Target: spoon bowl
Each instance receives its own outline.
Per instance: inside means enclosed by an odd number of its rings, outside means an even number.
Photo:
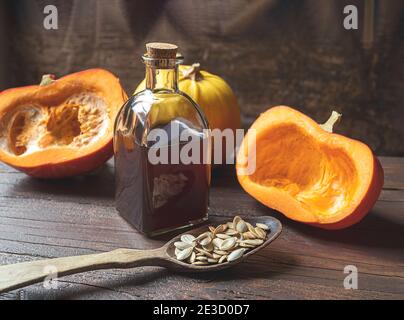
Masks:
[[[267,234],[267,238],[264,243],[243,255],[240,259],[230,262],[212,265],[200,266],[190,264],[176,260],[174,243],[180,240],[181,235],[175,237],[160,248],[152,250],[120,249],[103,253],[69,257],[32,261],[8,265],[0,266],[0,293],[9,291],[43,281],[49,276],[48,267],[52,265],[52,275],[55,275],[54,270],[58,278],[65,276],[94,270],[120,268],[132,268],[142,266],[161,266],[177,272],[211,272],[228,268],[242,262],[250,256],[263,249],[278,237],[282,229],[281,223],[273,217],[266,216],[264,217],[254,217],[243,219],[243,220],[252,224],[261,223],[268,226]],[[196,236],[208,230],[206,225],[192,230],[186,233]]]
[[[175,237],[164,246],[167,257],[171,263],[166,265],[167,268],[180,272],[209,272],[226,269],[240,263],[252,255],[263,249],[276,239],[280,235],[282,228],[280,221],[275,218],[268,216],[263,216],[261,217],[255,217],[243,218],[243,220],[253,225],[260,223],[267,225],[269,229],[267,231],[267,238],[264,243],[253,249],[245,253],[241,258],[231,262],[226,262],[219,264],[215,264],[203,266],[198,266],[183,262],[176,259],[174,242],[181,241],[181,235],[188,234],[195,236],[195,237],[208,230],[206,225],[189,231]]]

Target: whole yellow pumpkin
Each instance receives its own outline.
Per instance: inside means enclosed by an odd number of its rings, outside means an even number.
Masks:
[[[179,70],[179,89],[188,95],[201,107],[205,114],[209,123],[211,129],[221,129],[219,130],[230,129],[235,130],[241,127],[240,111],[237,100],[230,86],[220,77],[207,72],[200,69],[200,64],[194,64],[191,66],[180,65]],[[145,89],[145,79],[136,89],[135,94]],[[175,112],[181,112],[179,109]]]

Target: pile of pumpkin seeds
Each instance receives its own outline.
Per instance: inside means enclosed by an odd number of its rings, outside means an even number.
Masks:
[[[236,216],[233,221],[222,224],[216,227],[209,226],[209,231],[203,233],[196,237],[192,235],[188,234],[181,236],[181,241],[175,242],[175,253],[177,260],[189,263],[196,266],[202,266],[235,261],[241,258],[246,252],[255,248],[263,244],[267,237],[268,225],[257,223],[255,227],[238,216]]]

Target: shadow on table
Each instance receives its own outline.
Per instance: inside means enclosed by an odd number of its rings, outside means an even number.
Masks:
[[[45,180],[28,177],[23,178],[18,184],[13,185],[14,191],[21,193],[62,195],[65,196],[103,198],[114,198],[114,175],[113,168],[109,165],[105,165],[97,170],[89,174],[83,176],[64,179],[50,180]]]
[[[218,271],[195,274],[182,274],[186,278],[195,279],[207,282],[215,281],[222,282],[240,280],[264,279],[279,278],[279,275],[290,273],[298,264],[295,257],[285,252],[271,252],[270,246],[257,254],[250,257],[241,263],[231,268]]]
[[[263,215],[271,215],[279,219],[283,225],[299,234],[309,238],[315,238],[319,240],[334,243],[338,243],[350,245],[358,247],[381,248],[394,249],[401,249],[404,259],[404,228],[403,219],[400,221],[394,221],[390,216],[384,216],[375,209],[370,212],[360,223],[349,228],[341,230],[326,230],[296,222],[288,219],[281,214],[260,204],[257,204],[259,212]]]
[[[88,298],[95,299],[149,299],[156,298],[156,294],[152,291],[157,283],[159,288],[162,282],[171,274],[174,278],[170,281],[174,284],[178,283],[178,276],[185,286],[196,281],[201,283],[220,282],[239,280],[257,279],[279,277],[279,274],[286,273],[291,270],[296,263],[292,257],[285,253],[277,253],[276,258],[267,253],[256,258],[252,257],[240,264],[228,269],[219,271],[203,273],[174,273],[166,269],[157,267],[149,270],[144,270],[131,274],[125,271],[120,275],[118,274],[102,281],[91,281],[85,283],[74,278],[61,278],[60,290],[55,291],[49,290],[45,290],[41,287],[33,286],[33,294],[30,295],[32,299],[36,299],[36,295],[41,299],[84,299]],[[96,280],[95,276],[89,279]],[[282,261],[281,265],[278,260]],[[160,298],[162,294],[160,291]]]
[[[61,300],[94,299],[110,299],[114,300],[135,299],[153,299],[152,293],[148,296],[149,290],[145,287],[152,284],[166,277],[168,272],[166,269],[157,267],[153,270],[149,270],[142,272],[134,272],[132,276],[129,272],[125,272],[121,275],[118,274],[113,276],[109,279],[104,281],[90,281],[86,282],[69,277],[60,279],[59,290],[49,290],[43,289],[42,285],[33,286],[29,293],[29,299]],[[134,287],[142,288],[138,290],[133,290]],[[90,278],[93,280],[96,278]]]

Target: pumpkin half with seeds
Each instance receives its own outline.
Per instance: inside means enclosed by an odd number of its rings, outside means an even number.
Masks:
[[[0,160],[9,165],[34,177],[43,178],[58,178],[69,177],[82,174],[93,170],[105,163],[113,154],[112,142],[114,121],[117,113],[127,98],[126,94],[120,84],[119,79],[109,72],[102,69],[92,69],[69,75],[58,80],[51,76],[45,76],[39,86],[30,86],[6,90],[0,93]]]

